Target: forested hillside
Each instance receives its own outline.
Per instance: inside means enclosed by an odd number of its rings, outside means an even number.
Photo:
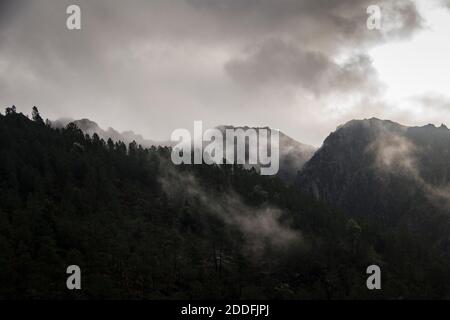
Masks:
[[[394,229],[396,233],[407,232],[425,240],[429,247],[447,250],[449,245],[450,219],[450,130],[443,125],[439,127],[428,125],[421,127],[407,127],[391,121],[374,119],[354,120],[340,127],[327,138],[322,147],[307,164],[298,176],[297,185],[303,191],[312,194],[318,199],[343,210],[354,217],[362,217],[385,230]]]
[[[169,148],[144,148],[134,143],[128,144],[101,140],[97,135],[87,136],[73,124],[61,129],[51,128],[34,108],[31,120],[13,108],[7,108],[5,115],[0,115],[0,298],[55,298],[195,299],[199,298],[258,299],[419,298],[449,298],[450,288],[449,246],[431,247],[426,236],[377,226],[367,223],[363,216],[353,218],[303,194],[295,187],[287,186],[279,178],[263,176],[237,166],[215,166],[201,165],[176,167],[171,165]],[[366,267],[376,263],[382,267],[383,290],[369,291],[366,286]],[[69,291],[66,287],[66,267],[75,264],[82,269],[82,290]]]

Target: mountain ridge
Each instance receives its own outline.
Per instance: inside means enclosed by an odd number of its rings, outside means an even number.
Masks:
[[[417,218],[416,213],[422,215],[425,211],[441,214],[448,212],[447,202],[450,198],[449,188],[450,184],[450,131],[444,124],[439,127],[431,125],[408,127],[392,121],[372,118],[360,120],[352,120],[340,126],[326,138],[323,144],[297,175],[296,184],[300,190],[313,195],[318,199],[347,211],[356,216],[367,216],[377,222],[396,222],[404,218],[408,220]]]

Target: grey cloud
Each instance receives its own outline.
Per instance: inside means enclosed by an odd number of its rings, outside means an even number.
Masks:
[[[358,55],[340,65],[332,61],[322,53],[307,51],[295,44],[272,39],[263,43],[244,57],[230,61],[226,64],[225,68],[232,78],[243,84],[252,86],[278,84],[300,86],[316,94],[339,92],[346,92],[358,89],[369,88],[376,90],[378,86],[376,78],[376,73],[372,66],[369,58],[365,55]]]
[[[250,34],[254,36],[281,35],[288,35],[306,43],[325,42],[331,43],[335,46],[344,46],[350,43],[361,45],[363,43],[384,37],[390,37],[408,33],[412,34],[416,29],[421,27],[422,21],[413,2],[408,0],[388,1],[384,0],[375,2],[368,0],[281,0],[275,1],[263,0],[238,1],[234,0],[188,0],[194,7],[214,15],[217,20],[217,26],[221,31],[242,34]],[[365,25],[367,17],[366,10],[368,6],[373,4],[380,5],[386,17],[395,19],[395,25],[389,24],[382,34],[368,31]]]
[[[427,94],[415,97],[412,98],[426,109],[430,108],[435,109],[442,111],[449,111],[450,109],[450,97],[441,94],[433,93],[429,93]]]
[[[14,10],[8,8],[27,7],[20,10],[22,17],[16,19],[3,32],[11,35],[9,43],[0,44],[3,51],[10,46],[15,49],[22,49],[20,56],[33,56],[35,64],[43,63],[48,68],[56,68],[58,63],[48,63],[53,59],[57,59],[69,69],[81,68],[80,72],[98,64],[103,65],[114,58],[124,58],[118,54],[129,54],[141,44],[164,43],[169,49],[174,42],[193,42],[200,46],[229,43],[236,45],[238,50],[242,46],[255,45],[270,37],[277,39],[287,38],[310,51],[321,47],[329,55],[349,45],[361,47],[375,38],[381,40],[381,33],[368,31],[364,24],[367,18],[366,9],[371,2],[367,0],[322,1],[312,0],[288,0],[274,1],[262,0],[240,1],[221,0],[205,1],[194,0],[186,1],[181,0],[168,2],[159,0],[148,1],[136,0],[126,2],[117,0],[77,1],[82,8],[84,32],[68,32],[65,28],[65,9],[72,1],[57,1],[51,0],[31,1],[19,0],[20,6],[7,1],[7,9],[13,14]],[[412,33],[420,27],[420,19],[411,1],[398,0],[396,1],[382,1],[383,10],[395,12],[396,27],[391,33]]]
[[[211,126],[227,123],[238,125],[267,125],[284,129],[280,124],[290,121],[290,115],[279,112],[279,106],[293,104],[293,98],[283,91],[286,86],[300,86],[313,93],[325,95],[339,91],[350,93],[361,90],[370,92],[379,85],[371,65],[364,52],[373,45],[413,34],[421,25],[420,18],[412,2],[404,0],[378,1],[386,14],[396,16],[396,24],[382,32],[370,32],[366,27],[368,0],[280,0],[276,1],[262,0],[237,1],[225,0],[130,1],[108,0],[77,0],[82,10],[82,31],[68,31],[65,27],[66,7],[74,2],[70,0],[45,0],[35,1],[20,0],[16,1],[1,1],[0,20],[0,94],[3,106],[16,104],[21,111],[37,104],[45,116],[55,119],[60,117],[91,118],[104,127],[111,126],[119,130],[133,129],[152,139],[165,140],[173,129],[187,126],[197,119],[209,121]],[[270,92],[251,92],[240,87],[243,83],[257,85],[261,82],[271,83]],[[346,63],[335,63],[336,57],[345,52],[351,59]],[[292,124],[291,134],[298,137],[297,124]],[[279,54],[273,58],[271,54],[279,43]]]
[[[11,20],[15,18],[15,17],[26,4],[26,0],[3,0],[1,1],[0,2],[0,26],[4,27],[8,25],[11,21]]]

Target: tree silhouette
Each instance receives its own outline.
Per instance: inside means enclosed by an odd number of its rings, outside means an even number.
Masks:
[[[297,187],[285,185],[278,177],[262,176],[241,166],[173,165],[170,159],[170,149],[161,147],[142,148],[131,142],[128,148],[123,142],[103,141],[98,135],[86,136],[73,122],[60,130],[35,123],[11,107],[0,119],[0,299],[89,299],[245,299],[297,299],[446,298],[450,290],[450,228],[447,214],[432,219],[441,226],[424,233],[410,233],[392,226],[370,224],[361,218],[352,217],[300,192]],[[300,240],[283,246],[266,241],[255,243],[254,238],[260,234],[261,223],[250,228],[252,221],[262,218],[255,213],[272,206],[280,209],[280,223],[288,223]],[[65,269],[72,264],[78,264],[84,271],[83,290],[75,293],[65,289]],[[376,292],[367,290],[365,269],[375,263],[383,266],[384,289]],[[235,211],[241,211],[246,230],[230,215]],[[224,213],[217,199],[231,206]],[[33,108],[33,119],[39,122],[39,112]],[[199,182],[195,189],[190,183],[194,180]],[[284,238],[281,230],[275,237]]]
[[[5,114],[8,115],[15,114],[16,112],[16,108],[14,104],[12,107],[7,107],[5,110]]]
[[[35,105],[32,109],[32,117],[33,121],[40,123],[42,123],[43,125],[44,122],[41,116],[40,115],[40,114],[37,107]]]

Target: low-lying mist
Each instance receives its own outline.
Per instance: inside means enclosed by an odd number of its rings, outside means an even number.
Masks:
[[[164,191],[170,199],[178,199],[178,201],[195,201],[205,208],[207,212],[219,218],[228,225],[236,228],[242,233],[245,240],[244,247],[245,253],[255,256],[259,256],[265,248],[269,248],[280,251],[303,242],[303,238],[301,232],[290,227],[288,222],[283,220],[283,211],[275,206],[265,203],[255,208],[245,204],[244,200],[233,190],[229,190],[225,193],[219,193],[202,187],[198,179],[193,174],[189,173],[183,172],[168,164],[159,179]]]

